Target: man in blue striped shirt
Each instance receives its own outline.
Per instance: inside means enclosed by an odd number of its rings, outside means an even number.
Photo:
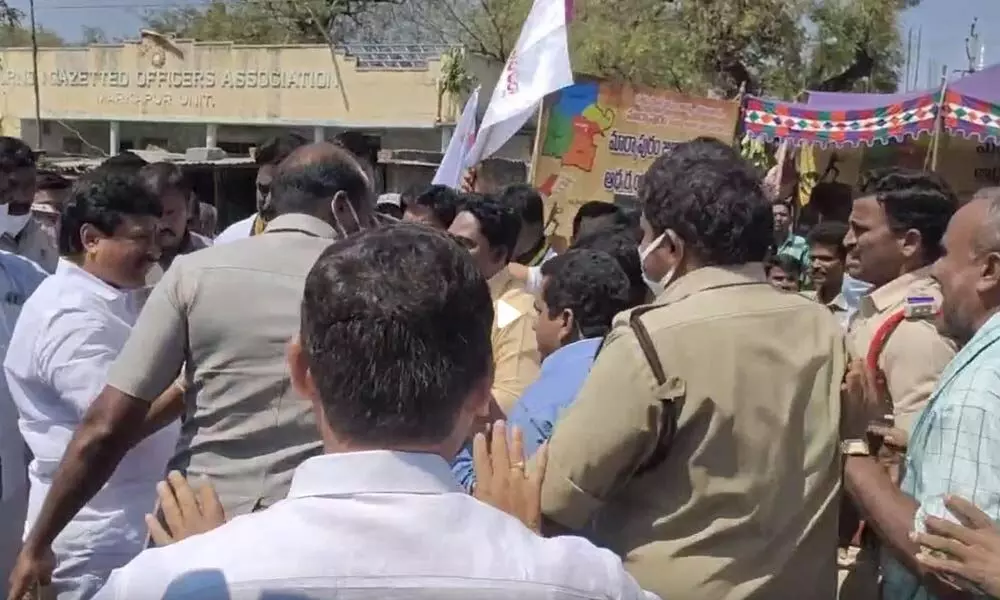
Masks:
[[[629,279],[614,258],[605,253],[582,249],[577,249],[555,257],[542,265],[543,286],[535,301],[538,318],[535,330],[539,351],[543,359],[539,378],[526,389],[508,416],[508,424],[523,431],[525,457],[531,457],[549,437],[561,412],[572,403],[586,378],[603,338],[610,329],[614,316],[631,306],[631,288]],[[475,482],[470,450],[467,444],[453,462],[453,471],[461,484],[470,492]]]

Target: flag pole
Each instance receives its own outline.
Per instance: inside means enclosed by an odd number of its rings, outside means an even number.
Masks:
[[[545,116],[545,98],[539,104],[536,114],[536,125],[530,164],[528,170],[528,184],[535,186],[534,178],[537,162],[540,158],[542,135],[544,131],[544,125],[543,120]]]

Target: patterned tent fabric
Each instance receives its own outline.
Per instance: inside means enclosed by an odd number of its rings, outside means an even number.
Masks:
[[[943,119],[945,131],[950,134],[957,135],[970,139],[977,138],[980,144],[988,142],[1000,143],[1000,105],[983,101],[973,97],[954,92],[947,92],[944,108]]]
[[[933,132],[940,94],[934,93],[871,109],[835,111],[814,109],[802,104],[767,100],[751,96],[747,98],[743,118],[744,130],[752,137],[769,140],[787,139],[792,145],[813,144],[822,147],[831,146],[842,147],[873,146]],[[1000,125],[1000,121],[993,120],[993,129]]]

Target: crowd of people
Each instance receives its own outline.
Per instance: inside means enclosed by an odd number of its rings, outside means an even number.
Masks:
[[[797,231],[792,205],[768,194],[761,175],[728,145],[705,137],[681,144],[654,162],[641,182],[638,214],[604,201],[580,205],[565,246],[547,237],[542,198],[530,185],[470,175],[459,191],[438,185],[377,200],[372,166],[341,145],[285,135],[265,143],[257,154],[256,213],[215,236],[214,211],[198,202],[181,168],[116,155],[75,181],[39,171],[35,153],[19,139],[0,137],[0,290],[4,293],[0,395],[0,576],[9,583],[8,598],[100,599],[241,598],[858,599],[1000,598],[1000,446],[1000,189],[986,189],[962,201],[934,174],[898,168],[873,171],[859,187],[847,222],[826,218],[806,232]]]

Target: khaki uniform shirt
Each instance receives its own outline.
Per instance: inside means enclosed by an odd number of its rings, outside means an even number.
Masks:
[[[840,386],[846,368],[842,331],[828,310],[796,294],[781,293],[767,284],[760,263],[731,268],[703,267],[675,281],[641,317],[667,380],[659,386],[629,322],[631,311],[619,315],[577,399],[562,415],[551,439],[541,502],[544,514],[565,527],[586,531],[595,542],[617,552],[643,588],[670,600],[835,598],[837,521],[840,493],[839,427]],[[662,460],[649,464],[662,433],[663,399],[670,397],[680,405],[677,436]]]
[[[843,294],[840,293],[828,302],[825,305],[840,323],[846,328],[849,309],[847,301]],[[819,302],[818,293],[814,291],[801,292],[806,297],[816,302]]]
[[[885,375],[889,396],[892,401],[896,426],[910,433],[926,403],[941,373],[957,352],[954,343],[938,333],[932,318],[903,320],[888,338],[879,356],[878,365]],[[852,359],[865,359],[877,330],[890,316],[904,309],[907,298],[921,296],[934,298],[940,304],[941,296],[938,285],[929,278],[929,267],[902,276],[862,297],[858,309],[850,323],[847,336],[849,353]]]
[[[49,273],[54,273],[60,254],[51,239],[34,219],[30,219],[20,233],[15,238],[5,233],[0,238],[0,249],[16,254],[33,261]]]
[[[185,364],[186,408],[177,455],[170,465],[194,475],[207,475],[221,497],[228,518],[248,512],[258,505],[267,506],[285,497],[295,468],[308,458],[321,452],[321,444],[310,401],[292,391],[285,355],[288,342],[300,329],[300,308],[306,275],[336,234],[327,223],[299,213],[274,218],[265,233],[177,258],[150,295],[127,343],[108,375],[108,384],[136,398],[150,402],[163,392]]]
[[[494,382],[492,390],[495,399],[505,414],[509,414],[526,387],[535,381],[539,375],[540,361],[534,329],[537,316],[534,309],[534,297],[512,278],[506,268],[488,281],[494,304],[494,317],[492,333],[492,340],[494,363]]]

